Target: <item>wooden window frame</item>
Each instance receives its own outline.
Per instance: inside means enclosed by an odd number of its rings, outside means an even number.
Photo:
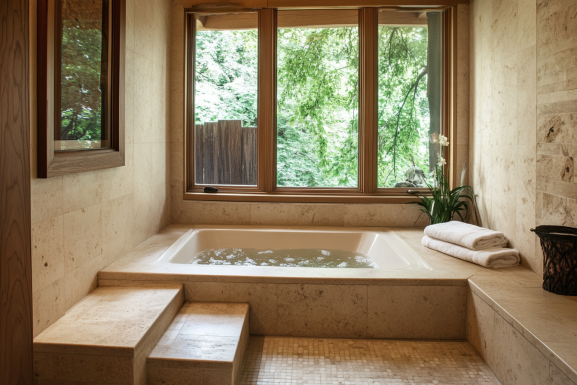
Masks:
[[[185,88],[184,200],[264,202],[339,203],[404,203],[416,200],[415,193],[428,193],[427,188],[377,188],[377,126],[378,24],[378,13],[383,8],[400,9],[389,6],[357,7],[359,26],[359,158],[358,188],[276,187],[276,95],[277,13],[284,8],[241,9],[237,8],[212,8],[201,7],[185,9]],[[259,38],[257,143],[258,153],[257,186],[218,185],[219,193],[204,193],[205,184],[194,184],[194,64],[196,19],[207,13],[213,14],[258,11]],[[456,57],[456,2],[450,0],[436,5],[441,8],[411,8],[411,12],[439,10],[443,13],[443,64],[442,116],[441,133],[449,138],[450,146],[442,149],[447,163],[445,173],[451,184],[455,185],[457,172],[455,168],[456,154]],[[307,9],[307,6],[289,6],[290,10]],[[340,9],[325,6],[324,9]]]
[[[37,54],[38,71],[37,76],[37,177],[44,178],[122,166],[125,166],[125,145],[124,141],[125,113],[125,56],[126,0],[112,0],[111,47],[111,55],[108,68],[111,77],[109,94],[111,99],[109,103],[110,148],[72,151],[54,151],[54,129],[61,114],[56,110],[59,105],[60,96],[60,86],[57,81],[60,69],[58,65],[59,40],[61,17],[58,12],[62,0],[38,0]]]

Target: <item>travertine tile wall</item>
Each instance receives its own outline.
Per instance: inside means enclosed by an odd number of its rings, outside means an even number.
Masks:
[[[471,0],[470,56],[470,162],[473,168],[471,182],[475,189],[483,226],[504,231],[511,241],[512,246],[521,252],[523,264],[538,272],[541,267],[540,259],[536,254],[536,238],[529,230],[535,225],[536,175],[536,70],[536,0]]]
[[[172,223],[245,225],[249,224],[266,225],[378,226],[424,226],[428,224],[427,219],[415,207],[402,204],[308,204],[183,201],[183,162],[184,107],[183,102],[184,86],[184,8],[200,2],[196,0],[172,0],[171,111],[171,148],[171,201]],[[457,158],[457,165],[459,172],[468,160],[469,102],[469,54],[468,49],[469,37],[469,5],[458,5],[458,45],[460,49],[458,59],[458,128],[457,143],[459,154]]]
[[[44,179],[36,179],[36,77],[35,72],[36,48],[35,41],[31,41],[32,87],[31,109],[32,197],[32,235],[34,336],[53,323],[94,288],[98,271],[167,225],[170,220],[168,137],[169,117],[168,112],[169,86],[170,0],[127,0],[126,53],[126,166],[117,168]],[[36,40],[36,0],[30,0],[30,40]]]
[[[574,159],[577,155],[577,2],[573,0],[537,0],[537,183],[536,216],[537,225],[556,225],[577,226],[577,179],[575,175]]]

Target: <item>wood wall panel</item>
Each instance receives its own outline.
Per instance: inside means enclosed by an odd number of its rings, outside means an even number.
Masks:
[[[30,179],[29,62],[29,7],[28,0],[1,0],[0,5],[0,384],[32,384],[32,332],[31,247]]]

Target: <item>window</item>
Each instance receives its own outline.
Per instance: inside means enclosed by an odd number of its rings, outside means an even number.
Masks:
[[[120,166],[124,166],[124,140],[123,136],[124,116],[124,25],[125,5],[124,0],[104,0],[100,1],[78,0],[39,0],[38,46],[38,176],[42,178],[66,174]]]
[[[358,88],[359,44],[357,11],[332,10],[307,10],[303,11],[278,11],[277,57],[277,134],[276,161],[277,187],[358,187]],[[340,17],[348,20],[333,21]]]
[[[197,21],[195,38],[194,87],[195,113],[194,150],[195,183],[201,185],[224,185],[257,186],[257,129],[258,47],[258,13],[241,13],[230,15],[205,17]]]
[[[439,144],[442,135],[449,137],[454,130],[453,64],[454,60],[454,8],[438,6],[427,9],[390,7],[351,9],[264,9],[248,12],[189,10],[187,15],[186,120],[186,199],[316,202],[339,202],[410,201],[414,192],[425,187],[436,164],[446,159],[449,174],[454,145],[446,149]],[[218,186],[217,194],[203,193],[206,186]]]

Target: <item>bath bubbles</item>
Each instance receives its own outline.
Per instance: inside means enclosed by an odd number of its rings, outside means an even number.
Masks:
[[[350,251],[331,249],[296,249],[262,250],[251,248],[242,249],[238,248],[224,248],[220,249],[212,249],[201,251],[192,259],[191,264],[212,265],[264,266],[295,267],[345,268],[376,268],[377,266],[375,262],[362,253]]]

